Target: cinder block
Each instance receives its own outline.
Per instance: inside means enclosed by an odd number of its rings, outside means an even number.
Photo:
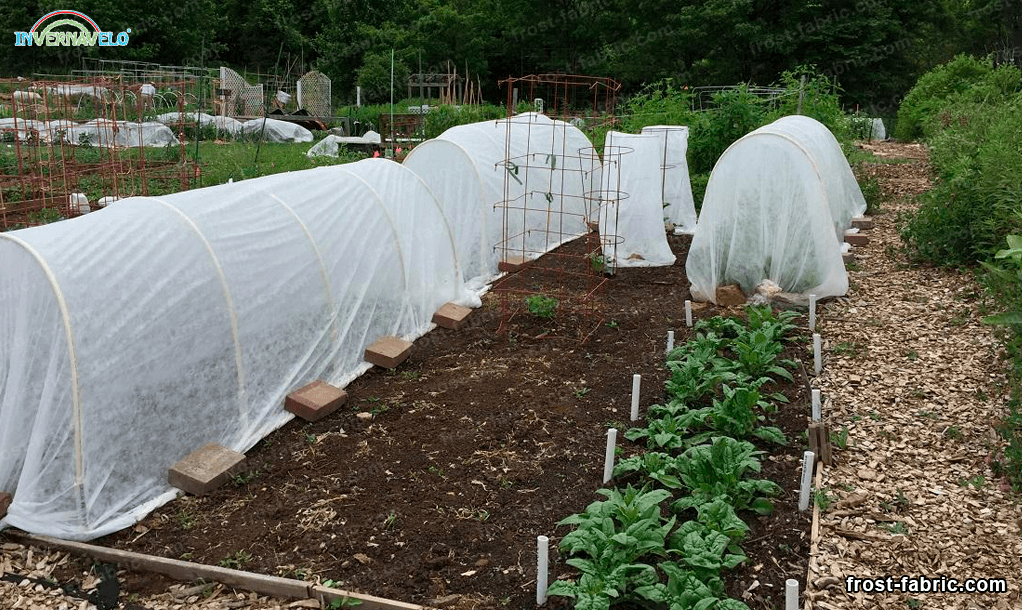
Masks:
[[[853,228],[856,228],[862,230],[869,230],[874,227],[874,223],[871,217],[867,216],[861,216],[852,218],[851,224]]]
[[[866,246],[869,242],[869,237],[860,233],[846,233],[844,237],[844,241],[854,246]]]
[[[513,273],[519,271],[527,262],[525,258],[521,256],[514,255],[506,257],[506,260],[503,260],[498,263],[498,270],[502,272]]]
[[[842,259],[844,264],[848,264],[855,261],[855,255],[850,251],[848,252],[842,252]]]
[[[410,355],[412,348],[412,343],[400,339],[392,336],[380,338],[365,350],[365,360],[375,365],[387,368],[395,368],[405,360]]]
[[[9,508],[13,501],[13,498],[11,494],[6,492],[0,492],[0,519],[3,519],[6,515]]]
[[[344,405],[347,399],[347,395],[345,391],[321,381],[317,380],[288,395],[285,400],[285,409],[306,421],[315,421],[320,420]]]
[[[204,495],[225,483],[230,477],[243,469],[246,460],[245,455],[211,443],[193,452],[177,463],[168,472],[168,482],[173,486],[197,496]]]
[[[465,323],[468,316],[472,310],[469,308],[449,302],[441,307],[432,317],[432,322],[441,327],[454,330],[459,330]]]

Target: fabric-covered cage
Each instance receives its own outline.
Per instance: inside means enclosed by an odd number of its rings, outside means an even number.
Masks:
[[[844,184],[842,177],[849,166],[829,156],[832,151],[826,138],[811,136],[819,124],[805,117],[786,117],[746,135],[732,144],[718,160],[711,174],[686,266],[694,298],[716,302],[716,287],[737,282],[746,295],[751,295],[764,280],[771,280],[785,292],[805,296],[811,293],[821,297],[844,295],[848,287],[847,275],[841,256],[841,242],[835,233],[844,221],[835,221],[833,212],[851,218],[859,204],[849,185]]]
[[[431,327],[431,316],[444,302],[469,300],[452,265],[450,237],[439,230],[410,232],[413,222],[394,218],[390,210],[414,209],[417,224],[442,228],[436,205],[425,188],[400,193],[404,207],[385,204],[387,175],[361,177],[341,166],[331,166],[158,197],[129,198],[69,221],[0,234],[0,472],[0,489],[14,492],[14,502],[0,527],[13,526],[35,533],[86,541],[126,527],[177,493],[167,485],[167,469],[193,450],[211,441],[242,452],[291,417],[281,407],[287,393],[317,378],[342,386],[370,365],[362,360],[363,348],[382,335],[416,338]]]
[[[600,192],[605,201],[600,210],[600,233],[606,260],[619,267],[672,266],[676,259],[666,239],[661,179],[664,138],[659,134],[632,134],[610,131],[606,135],[600,185]]]
[[[488,258],[490,275],[497,274],[496,265],[504,254],[533,258],[585,233],[589,209],[586,198],[599,163],[586,136],[574,126],[538,113],[525,113],[511,118],[456,126],[444,131],[437,139],[455,143],[466,152],[474,164],[481,180],[483,196],[491,199],[480,203],[485,207],[497,206],[494,213],[485,215],[486,226],[472,231],[480,230],[492,240],[493,230],[488,221],[493,218],[499,239],[487,246],[500,249],[494,258]],[[419,174],[449,171],[438,164],[431,169],[420,160],[416,166]],[[438,195],[442,205],[448,205],[449,196]],[[456,243],[463,243],[460,235],[456,234]],[[434,179],[426,177],[426,183],[436,183]]]
[[[657,135],[663,139],[663,148],[661,185],[665,219],[675,225],[675,233],[694,234],[697,219],[691,187],[687,161],[688,126],[659,125],[643,127],[641,131],[643,135]]]

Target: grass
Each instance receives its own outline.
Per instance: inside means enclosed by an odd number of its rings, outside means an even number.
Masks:
[[[198,156],[202,171],[200,186],[211,186],[225,183],[229,180],[238,181],[251,178],[291,171],[298,171],[326,165],[333,165],[357,161],[367,156],[363,154],[344,151],[337,157],[323,157],[310,158],[305,155],[312,143],[263,143],[259,149],[258,164],[256,160],[257,142],[236,142],[221,144],[210,142],[200,142]],[[193,157],[194,145],[189,148],[189,158]]]

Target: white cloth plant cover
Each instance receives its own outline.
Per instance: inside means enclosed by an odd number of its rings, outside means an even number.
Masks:
[[[385,159],[372,158],[338,166],[341,170],[361,179],[377,193],[381,203],[389,212],[401,242],[405,266],[408,272],[406,292],[408,297],[419,309],[435,311],[448,301],[472,307],[481,306],[479,296],[465,289],[453,236],[443,211],[432,192],[416,173],[398,163]],[[427,271],[431,269],[446,269],[446,273],[439,276]]]
[[[340,147],[345,144],[366,145],[381,144],[380,136],[375,132],[371,131],[361,137],[329,135],[324,138],[311,147],[306,154],[309,158],[323,156],[338,157]]]
[[[848,284],[839,243],[835,236],[828,191],[821,166],[798,140],[761,127],[733,143],[718,160],[709,179],[696,233],[685,265],[694,299],[716,302],[716,288],[721,285],[738,283],[746,295],[751,295],[763,280],[771,280],[787,293],[824,297],[845,295]]]
[[[687,162],[688,126],[648,126],[641,129],[641,134],[659,135],[664,141],[664,151],[662,157],[662,187],[665,219],[675,225],[676,232],[691,234],[695,231],[697,217],[691,187]]]
[[[201,127],[214,125],[218,131],[233,137],[240,133],[242,128],[242,122],[231,117],[216,115],[210,115],[206,113],[187,113],[171,112],[155,116],[156,120],[167,125],[176,127],[182,123],[194,125],[197,120]]]
[[[69,127],[64,133],[64,141],[70,144],[76,145],[108,148],[118,145],[117,131],[112,123],[104,123],[90,122]]]
[[[287,393],[317,378],[342,386],[370,365],[362,360],[364,347],[382,335],[417,337],[428,329],[434,309],[460,292],[451,265],[449,238],[430,230],[399,236],[398,227],[412,222],[393,218],[376,190],[338,165],[153,198],[135,197],[73,220],[0,234],[0,470],[0,488],[14,493],[14,501],[1,525],[66,539],[89,540],[127,527],[177,494],[166,482],[168,467],[209,441],[243,452],[291,417],[281,407]],[[436,226],[435,208],[418,193],[405,194],[406,206],[424,226]],[[432,293],[412,295],[410,286]]]
[[[600,191],[603,203],[600,209],[599,227],[604,256],[617,267],[644,267],[673,265],[676,259],[667,241],[664,223],[661,185],[663,149],[663,136],[650,134],[629,134],[611,131],[606,134]]]
[[[7,141],[13,141],[14,137],[21,141],[25,141],[34,137],[34,132],[38,133],[40,138],[45,137],[46,129],[46,123],[38,120],[9,117],[5,118],[0,118],[0,140]]]
[[[403,165],[417,174],[430,189],[443,209],[452,233],[464,275],[468,284],[479,288],[498,274],[499,253],[493,248],[501,239],[501,220],[499,212],[493,205],[501,198],[501,191],[494,189],[493,182],[484,182],[477,167],[469,153],[457,143],[448,140],[430,139],[416,146],[403,161]]]
[[[887,139],[886,129],[882,119],[873,117],[871,127],[870,139],[874,141],[883,141]]]
[[[575,127],[537,113],[526,113],[512,118],[455,126],[442,133],[438,138],[458,144],[470,155],[478,170],[487,196],[497,193],[497,198],[489,202],[489,206],[498,205],[497,226],[504,227],[503,217],[506,213],[507,233],[499,240],[509,256],[523,256],[533,258],[585,233],[587,212],[586,193],[590,190],[593,171],[600,164],[593,154],[584,150],[590,147],[588,139]],[[434,171],[446,171],[444,167],[437,166]],[[508,189],[505,197],[505,174]]]
[[[266,118],[247,121],[243,123],[241,133],[257,140],[262,132],[263,141],[277,143],[312,142],[314,138],[312,132],[297,124],[279,120]],[[265,121],[265,130],[262,128]]]
[[[40,132],[42,139],[47,142],[54,142],[62,140],[66,131],[72,127],[76,126],[76,122],[66,119],[57,119],[46,122],[45,127]]]
[[[765,132],[774,133],[797,142],[817,166],[825,188],[832,218],[834,222],[834,231],[838,241],[842,243],[844,231],[851,226],[851,218],[865,214],[866,203],[858,184],[836,138],[823,124],[809,117],[798,115],[789,115],[781,118],[753,132]]]
[[[143,123],[122,123],[118,125],[116,141],[119,146],[132,147],[163,147],[177,145],[179,142],[173,131],[167,126],[158,122],[147,122]]]

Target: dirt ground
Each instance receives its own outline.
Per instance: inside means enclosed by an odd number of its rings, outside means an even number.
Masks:
[[[375,368],[348,386],[349,406],[314,424],[294,420],[248,451],[247,471],[219,490],[200,498],[185,496],[156,511],[135,527],[100,540],[101,544],[144,553],[312,581],[334,581],[332,586],[402,601],[459,608],[535,608],[536,535],[551,536],[551,579],[572,573],[556,553],[556,545],[568,529],[555,523],[599,498],[607,427],[617,426],[625,454],[636,448],[623,438],[628,422],[632,374],[642,374],[641,407],[663,401],[665,373],[664,353],[667,330],[675,330],[677,344],[686,340],[684,302],[689,296],[684,264],[690,236],[671,237],[678,261],[670,268],[622,269],[602,286],[602,321],[562,315],[549,322],[521,313],[500,333],[500,294],[488,294],[467,327],[455,332],[438,328],[416,342],[413,355],[394,372]],[[753,529],[743,546],[750,559],[727,578],[730,593],[756,609],[782,607],[784,579],[806,577],[809,517],[797,511],[797,492],[809,383],[802,373],[780,389],[793,398],[774,421],[792,441],[765,460],[764,473],[785,488],[772,516],[742,515]],[[153,575],[122,574],[121,600],[165,592],[170,582]],[[59,579],[80,579],[90,564],[72,559],[53,573]],[[792,345],[786,357],[805,359],[807,342]],[[580,326],[593,333],[584,344],[574,339]],[[726,313],[709,307],[696,311],[696,318]],[[570,607],[566,600],[553,597],[547,607]]]

